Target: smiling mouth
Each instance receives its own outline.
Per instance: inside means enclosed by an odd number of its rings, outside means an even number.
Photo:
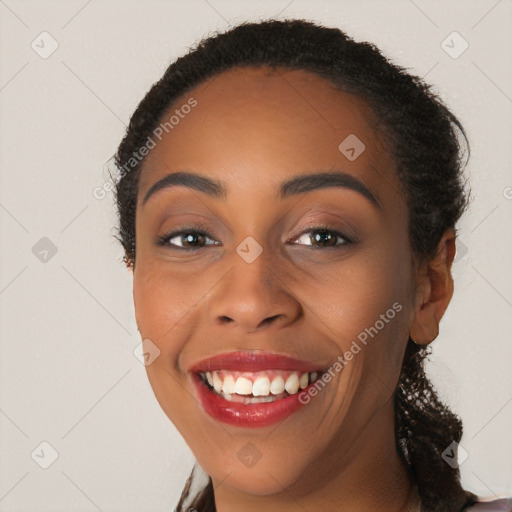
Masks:
[[[301,395],[308,392],[326,372],[325,367],[320,368],[318,363],[310,362],[285,355],[253,350],[222,353],[206,359],[189,368],[196,395],[203,411],[216,420],[239,427],[251,428],[268,426],[284,419],[301,409],[308,401],[301,400]]]
[[[276,370],[268,370],[256,372],[242,372],[223,370],[215,370],[217,371],[197,372],[198,376],[211,391],[230,402],[249,404],[269,403],[284,399],[301,391],[317,380],[322,374],[321,370],[311,372]]]

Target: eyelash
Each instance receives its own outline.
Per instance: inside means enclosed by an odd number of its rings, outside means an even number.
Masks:
[[[180,235],[199,235],[215,241],[213,236],[204,225],[199,224],[194,226],[187,226],[158,237],[157,244],[160,246],[166,247],[172,250],[185,251],[191,252],[199,250],[209,246],[217,246],[217,243],[210,243],[202,247],[192,248],[186,248],[170,244],[169,241],[173,238]],[[308,227],[296,236],[294,239],[298,239],[309,233],[327,232],[344,241],[333,246],[319,247],[311,245],[310,248],[314,250],[327,249],[339,249],[357,243],[357,240],[350,238],[345,234],[326,225],[317,225]],[[301,244],[292,244],[296,246]]]

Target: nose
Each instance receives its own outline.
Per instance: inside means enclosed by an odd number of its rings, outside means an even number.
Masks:
[[[241,333],[258,332],[272,327],[279,328],[285,327],[295,322],[302,316],[303,312],[300,302],[293,296],[293,292],[287,287],[285,282],[271,266],[266,258],[260,256],[255,262],[247,263],[241,259],[235,263],[232,269],[218,285],[210,296],[210,315],[215,324],[229,326],[240,329]]]

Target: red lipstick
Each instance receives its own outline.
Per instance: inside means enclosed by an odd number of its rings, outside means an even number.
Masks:
[[[200,402],[205,412],[215,419],[224,423],[242,427],[264,427],[283,420],[301,408],[304,404],[299,399],[299,395],[307,390],[324,371],[317,364],[278,354],[250,352],[232,352],[214,356],[195,364],[191,369],[195,389]],[[281,379],[281,391],[274,389],[262,397],[245,392],[245,396],[224,392],[224,387],[220,390],[218,384],[216,390],[212,384],[212,375],[216,374],[217,384],[221,375],[225,378],[231,371],[233,376],[243,376],[246,386],[258,379]],[[292,375],[296,386],[288,392],[283,389],[284,379]],[[297,378],[301,376],[301,389],[297,389]]]

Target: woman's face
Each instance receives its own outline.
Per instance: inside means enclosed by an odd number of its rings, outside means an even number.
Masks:
[[[173,106],[163,121],[173,120],[156,133],[140,177],[136,218],[136,255],[134,273],[134,294],[137,322],[142,337],[159,355],[145,369],[158,402],[188,443],[202,467],[213,477],[214,483],[246,493],[266,496],[291,487],[306,493],[352,466],[370,474],[365,462],[388,456],[394,449],[393,396],[414,312],[414,278],[408,234],[408,214],[388,146],[363,100],[338,91],[321,78],[302,71],[259,69],[236,69],[220,75],[191,91]],[[227,394],[218,393],[203,380],[207,379]],[[180,183],[167,176],[182,172]]]

